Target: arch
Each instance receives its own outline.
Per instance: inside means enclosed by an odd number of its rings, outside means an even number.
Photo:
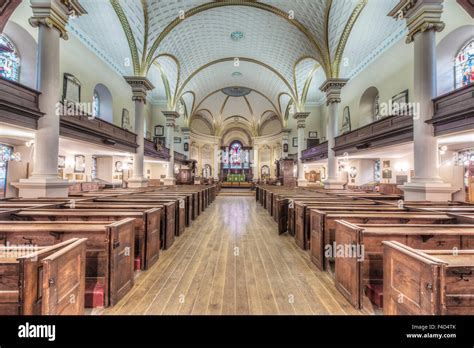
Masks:
[[[227,57],[212,61],[200,67],[194,71],[190,74],[179,88],[178,95],[180,95],[187,85],[196,75],[205,70],[211,67],[220,63],[226,62],[233,61],[237,58],[241,61],[261,66],[266,69],[270,71],[278,77],[285,85],[292,94],[291,97],[292,99],[296,99],[294,92],[290,84],[281,73],[271,66],[265,63],[258,60],[252,58],[242,57]],[[225,86],[221,89],[228,87],[229,86]]]
[[[98,109],[99,113],[98,115],[93,115],[108,122],[113,123],[113,103],[112,96],[108,88],[100,83],[95,86],[94,90],[93,95],[97,97],[99,101]]]
[[[377,88],[372,86],[365,90],[361,97],[359,104],[359,127],[373,122],[377,119],[377,114],[378,114],[376,106],[378,102],[379,92]]]
[[[7,23],[3,32],[8,39],[12,42],[15,47],[20,58],[19,82],[22,84],[35,89],[37,88],[36,84],[37,54],[37,41],[25,28],[15,22],[10,20]]]
[[[474,39],[474,25],[465,25],[454,30],[448,34],[437,44],[437,94],[442,95],[455,89],[455,71],[453,62],[458,53],[470,40]]]
[[[170,23],[167,26],[154,41],[147,56],[146,62],[147,70],[151,65],[152,60],[155,53],[158,49],[161,43],[180,23],[189,18],[204,11],[223,6],[247,6],[251,7],[272,13],[286,20],[297,28],[300,32],[304,34],[315,50],[319,55],[319,59],[324,60],[325,61],[321,63],[325,69],[330,67],[330,63],[328,55],[324,54],[323,50],[316,39],[305,26],[296,19],[290,19],[287,13],[273,6],[258,2],[244,2],[240,0],[236,0],[234,1],[222,1],[210,3],[206,3],[191,9],[184,13],[184,20],[179,15]]]

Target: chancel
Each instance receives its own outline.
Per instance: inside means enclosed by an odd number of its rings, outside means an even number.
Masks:
[[[474,6],[468,0],[141,0],[0,0],[0,315],[416,315],[474,315],[474,49]],[[41,336],[30,324],[21,334]]]

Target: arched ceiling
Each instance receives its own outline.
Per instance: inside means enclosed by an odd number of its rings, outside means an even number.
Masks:
[[[177,109],[182,102],[189,116],[197,112],[218,128],[224,126],[226,117],[238,115],[245,119],[250,131],[258,132],[258,127],[269,117],[276,117],[284,123],[290,101],[299,110],[303,110],[306,102],[321,103],[325,98],[318,88],[327,77],[351,77],[392,42],[400,36],[404,23],[386,16],[399,0],[223,0],[217,1],[195,0],[80,0],[88,13],[70,22],[71,31],[77,35],[120,74],[148,76],[156,88],[150,95],[152,100],[166,100],[170,109]],[[220,90],[233,86],[247,87],[253,91],[245,98],[236,98],[220,109],[226,97]],[[230,35],[241,31],[244,37],[235,41]],[[239,66],[234,65],[235,58],[239,58]]]

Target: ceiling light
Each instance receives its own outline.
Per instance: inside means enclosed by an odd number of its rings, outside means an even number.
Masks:
[[[239,41],[243,39],[244,37],[244,36],[243,32],[239,31],[236,31],[232,32],[230,36],[233,41]]]

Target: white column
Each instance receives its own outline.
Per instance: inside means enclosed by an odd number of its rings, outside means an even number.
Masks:
[[[452,188],[451,184],[443,183],[439,176],[438,163],[438,140],[434,137],[432,125],[425,123],[433,117],[433,104],[432,100],[436,95],[436,32],[444,29],[444,24],[441,20],[443,0],[419,0],[415,3],[404,0],[389,14],[398,19],[402,17],[406,19],[409,32],[407,38],[407,43],[414,42],[414,100],[418,105],[413,109],[420,110],[418,114],[413,115],[414,141],[414,168],[415,176],[410,183],[398,187],[404,191],[404,199],[408,201],[422,200],[441,201],[450,200],[456,189]]]
[[[219,155],[220,151],[219,146],[218,144],[214,144],[214,161],[213,176],[215,180],[219,180]]]
[[[258,144],[254,144],[253,149],[253,175],[254,179],[260,179],[260,175],[259,158],[259,146]]]
[[[146,98],[147,92],[153,89],[154,87],[146,77],[132,76],[128,77],[125,77],[125,79],[132,89],[132,99],[135,103],[135,132],[137,136],[137,144],[138,146],[134,155],[133,173],[132,177],[128,179],[127,183],[129,188],[146,187],[148,184],[148,179],[145,178],[144,173],[144,106],[146,102]]]
[[[69,39],[65,28],[69,18],[69,14],[72,10],[77,17],[87,12],[80,5],[77,0],[73,0],[68,3],[64,3],[56,0],[30,0],[33,14],[29,21],[33,27],[38,27],[38,49],[37,88],[41,93],[39,101],[40,110],[45,114],[38,121],[38,128],[35,134],[33,172],[31,177],[12,184],[19,189],[19,196],[27,198],[46,197],[67,197],[68,193],[69,182],[58,178],[58,164],[60,117],[58,105],[60,93],[60,39]]]
[[[326,137],[328,142],[328,172],[327,179],[324,183],[326,189],[342,189],[345,183],[339,179],[337,171],[337,158],[334,150],[333,149],[335,145],[335,138],[338,132],[337,127],[337,121],[339,106],[341,99],[340,95],[342,89],[348,81],[347,79],[327,79],[320,88],[320,90],[326,93],[326,101],[328,109],[328,116]]]
[[[294,114],[294,117],[297,122],[297,130],[298,142],[297,155],[298,177],[297,181],[299,186],[307,186],[307,181],[304,175],[304,168],[303,163],[301,159],[303,150],[306,149],[305,142],[305,135],[306,119],[310,113],[308,112],[300,112]]]
[[[176,119],[180,116],[178,112],[174,111],[163,111],[163,113],[166,118],[166,143],[168,148],[170,152],[170,157],[169,161],[168,166],[167,176],[164,181],[165,185],[175,185],[176,181],[174,171],[174,131],[176,123]]]

